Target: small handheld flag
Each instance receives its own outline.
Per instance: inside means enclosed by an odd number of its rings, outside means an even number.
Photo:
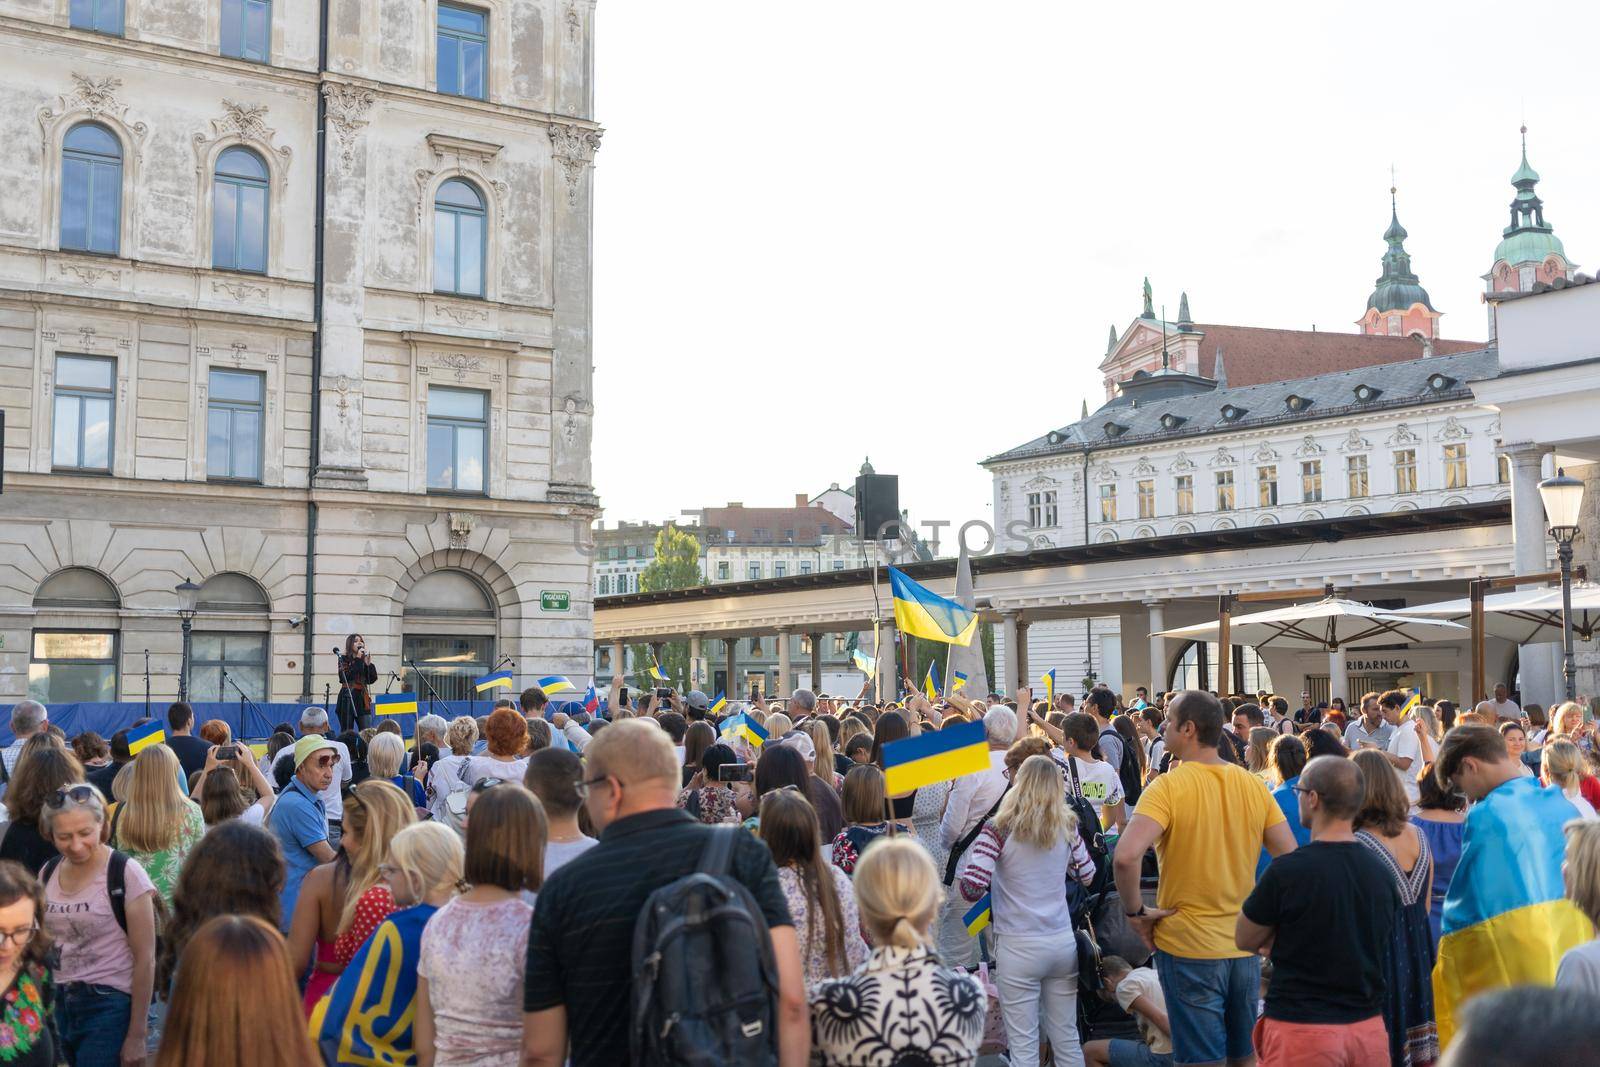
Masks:
[[[543,691],[547,696],[563,692],[576,690],[576,686],[564,676],[546,676],[536,680],[535,685]]]
[[[514,684],[512,671],[506,670],[501,670],[480,677],[474,680],[475,691],[480,693],[497,687],[512,688]]]
[[[1410,697],[1400,710],[1398,718],[1403,719],[1408,715],[1419,707],[1421,699],[1420,689],[1412,689]]]
[[[953,671],[951,677],[951,692],[958,692],[965,687],[968,681],[968,677],[966,673],[959,671]]]
[[[897,795],[938,782],[989,769],[990,761],[983,721],[979,720],[885,744],[882,751],[887,793]]]
[[[991,894],[986,893],[963,915],[963,922],[970,936],[976,937],[985,928],[990,925],[992,918]]]
[[[166,739],[164,727],[158,719],[144,725],[130,730],[127,737],[129,755],[135,755],[151,746],[164,743]]]
[[[709,708],[709,712],[714,715],[719,715],[726,710],[727,702],[724,692],[719,692]]]
[[[378,715],[392,715],[415,714],[419,711],[416,693],[401,693],[376,695],[374,699],[374,713]]]
[[[592,715],[597,714],[599,709],[599,698],[595,687],[592,683],[586,690],[582,706],[585,711]]]
[[[1041,680],[1044,684],[1046,688],[1047,698],[1047,704],[1050,709],[1054,710],[1054,692],[1056,677],[1056,669],[1052,668],[1041,676]]]
[[[896,627],[905,634],[947,644],[970,645],[978,626],[979,615],[952,600],[941,597],[910,579],[896,568],[890,567],[889,572]]]
[[[669,681],[667,676],[658,663],[652,663],[649,672],[650,677],[657,681],[665,683]]]
[[[941,688],[937,661],[931,661],[924,679],[923,685],[924,693],[930,701],[938,699]]]
[[[722,733],[745,740],[754,747],[759,748],[768,740],[769,734],[762,726],[742,713],[733,717],[723,724]]]
[[[852,651],[852,660],[855,667],[869,676],[875,675],[876,669],[876,660],[858,649]]]

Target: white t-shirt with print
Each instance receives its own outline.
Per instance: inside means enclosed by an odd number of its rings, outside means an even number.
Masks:
[[[1412,761],[1409,768],[1402,770],[1396,768],[1400,775],[1410,805],[1415,808],[1419,802],[1420,792],[1416,777],[1422,769],[1423,764],[1420,741],[1412,721],[1408,719],[1402,721],[1396,726],[1387,747],[1388,752],[1397,757],[1408,758]]]
[[[1078,779],[1084,796],[1092,805],[1103,826],[1105,822],[1104,807],[1120,803],[1124,800],[1123,789],[1117,772],[1107,761],[1089,762],[1075,756],[1071,758],[1076,768]]]

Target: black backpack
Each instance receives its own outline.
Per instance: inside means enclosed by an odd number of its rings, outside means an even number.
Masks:
[[[636,1065],[686,1065],[758,1067],[777,1064],[777,968],[766,921],[751,892],[728,872],[736,835],[746,832],[738,826],[711,828],[696,871],[650,893],[634,927],[630,1063]]]
[[[106,877],[107,892],[114,917],[125,934],[128,930],[126,906],[126,867],[130,857],[123,852],[113,849],[109,858]],[[61,864],[63,857],[57,855],[46,861],[39,873],[39,883],[46,886],[54,872]]]
[[[1068,899],[1075,916],[1092,909],[1098,898],[1103,896],[1111,886],[1112,874],[1109,852],[1099,818],[1091,802],[1084,796],[1076,764],[1069,755],[1066,760],[1072,786],[1066,799],[1077,820],[1080,837],[1095,867],[1095,875],[1088,886],[1084,886],[1069,874],[1067,884]]]
[[[1138,754],[1127,740],[1113,728],[1107,728],[1100,731],[1099,738],[1104,738],[1109,735],[1121,744],[1121,761],[1116,769],[1123,789],[1125,803],[1130,811],[1137,802],[1142,792],[1142,779]]]

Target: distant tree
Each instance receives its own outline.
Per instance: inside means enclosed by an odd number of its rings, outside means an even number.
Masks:
[[[655,543],[653,560],[639,575],[638,590],[641,594],[696,587],[705,584],[701,566],[702,548],[697,538],[674,526],[667,525],[658,532]],[[668,642],[663,646],[660,665],[669,678],[669,684],[680,692],[688,690],[689,651],[688,642]],[[653,684],[648,675],[652,652],[647,644],[632,645],[633,683],[642,689]]]

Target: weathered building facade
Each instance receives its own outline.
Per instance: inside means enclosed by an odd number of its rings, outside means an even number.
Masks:
[[[594,0],[329,0],[325,27],[315,0],[220,0],[198,5],[143,0],[0,0],[0,365],[6,478],[0,502],[0,704],[29,693],[51,701],[139,699],[147,649],[155,696],[176,693],[181,649],[175,587],[187,578],[202,586],[193,628],[195,698],[235,698],[217,689],[222,666],[258,701],[319,696],[333,676],[332,646],[360,631],[384,672],[414,660],[447,697],[507,656],[522,675],[587,672],[591,644],[591,522],[598,510],[590,473],[591,167],[601,134],[592,117]]]

